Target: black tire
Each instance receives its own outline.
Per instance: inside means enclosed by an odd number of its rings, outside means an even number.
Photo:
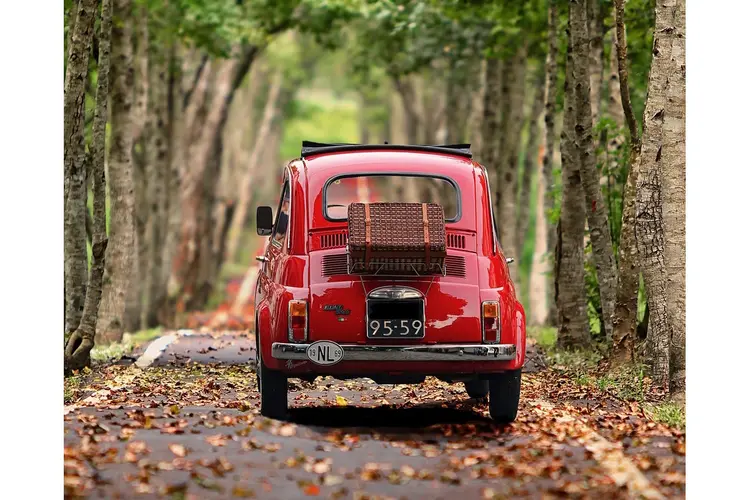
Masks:
[[[486,398],[489,392],[489,382],[486,380],[472,380],[464,382],[465,389],[469,397],[473,399],[482,399]]]
[[[286,418],[288,406],[287,400],[288,386],[288,379],[283,373],[267,368],[262,359],[259,342],[256,337],[256,349],[258,389],[260,394],[261,402],[261,407],[260,411],[261,415],[269,418],[280,419]]]
[[[521,381],[521,369],[492,376],[489,380],[489,412],[492,419],[499,423],[508,423],[512,422],[516,419],[520,397]]]

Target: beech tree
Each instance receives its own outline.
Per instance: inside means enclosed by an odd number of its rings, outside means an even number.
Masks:
[[[97,0],[80,0],[74,10],[76,22],[71,28],[71,33],[66,68],[64,98],[64,199],[65,321],[65,334],[72,334],[79,326],[83,312],[86,291],[87,267],[85,222],[86,206],[86,179],[84,126],[85,106],[85,87],[87,80],[89,57],[96,13]]]
[[[570,42],[572,46],[573,71],[571,84],[574,88],[575,110],[575,118],[574,129],[575,133],[574,152],[579,158],[580,172],[586,200],[586,211],[598,281],[600,292],[604,323],[601,328],[606,332],[607,339],[611,338],[617,279],[616,269],[607,213],[600,187],[599,175],[596,166],[596,159],[592,129],[592,94],[590,88],[589,61],[589,39],[585,3],[579,0],[570,0],[569,9]],[[594,94],[597,100],[600,94]]]
[[[100,309],[96,327],[98,342],[120,341],[125,330],[124,322],[126,299],[134,269],[136,256],[135,243],[134,210],[135,206],[132,151],[133,145],[133,91],[134,79],[132,38],[133,34],[132,0],[113,0],[112,57],[112,74],[111,143],[108,165],[108,182],[110,205],[109,241],[105,263],[105,272]]]
[[[611,114],[622,111],[621,115],[627,123],[630,144],[627,179],[623,198],[622,219],[619,246],[619,277],[615,313],[613,320],[613,343],[611,357],[618,364],[634,360],[634,350],[637,320],[637,303],[640,269],[638,265],[635,226],[636,187],[641,144],[640,134],[632,106],[629,87],[628,56],[624,17],[624,0],[615,0],[614,6],[615,22],[615,44],[613,51],[617,73],[610,78],[610,93],[617,93],[610,96]]]
[[[106,217],[105,208],[106,190],[105,167],[105,128],[107,119],[110,57],[110,36],[112,28],[112,0],[102,0],[99,40],[96,100],[92,130],[92,139],[90,153],[88,157],[89,171],[93,186],[93,223],[92,262],[88,277],[84,306],[80,322],[70,337],[65,349],[65,371],[80,369],[90,364],[90,352],[94,345],[96,323],[100,302],[104,270],[105,254],[108,243],[106,231]],[[82,218],[86,212],[84,190],[83,197],[83,206],[76,204],[78,211],[77,217],[71,217],[73,223],[77,225],[79,230],[84,224]],[[95,11],[90,13],[93,23]],[[86,265],[85,256],[82,264]]]
[[[562,167],[562,201],[558,228],[555,267],[555,294],[558,316],[558,345],[564,348],[585,347],[591,342],[586,306],[583,261],[583,239],[585,230],[586,214],[581,173],[581,154],[576,154],[575,141],[575,127],[577,115],[574,85],[574,73],[572,32],[569,14],[568,23],[568,40],[564,94],[564,118],[560,144]]]

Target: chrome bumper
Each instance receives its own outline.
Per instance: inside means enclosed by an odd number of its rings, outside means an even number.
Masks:
[[[452,344],[430,345],[352,345],[338,344],[344,351],[343,361],[476,361],[485,362],[514,360],[516,356],[516,346],[512,344]],[[277,359],[290,360],[309,360],[306,351],[310,344],[280,343],[272,343],[272,356]]]

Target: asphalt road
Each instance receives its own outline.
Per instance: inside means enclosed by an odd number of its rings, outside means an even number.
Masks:
[[[597,399],[571,381],[545,368],[532,346],[522,385],[522,399],[517,422],[503,427],[489,420],[486,402],[468,399],[461,384],[447,384],[432,378],[420,385],[377,385],[366,379],[345,382],[320,378],[313,384],[290,380],[290,417],[287,423],[259,417],[253,369],[254,340],[242,334],[226,333],[175,335],[169,344],[137,352],[144,367],[116,365],[95,372],[65,415],[66,495],[96,498],[409,498],[638,498],[685,497],[685,434],[649,421],[640,409],[612,399]]]

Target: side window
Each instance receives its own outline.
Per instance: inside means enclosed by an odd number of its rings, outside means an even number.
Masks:
[[[272,242],[278,246],[283,248],[287,235],[287,231],[289,223],[290,199],[289,182],[286,181],[283,187],[273,231],[272,236]]]

